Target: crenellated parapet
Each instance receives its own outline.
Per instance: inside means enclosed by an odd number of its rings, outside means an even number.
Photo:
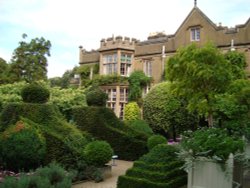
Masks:
[[[79,48],[80,57],[79,55],[80,58],[79,61],[80,64],[86,64],[95,63],[99,62],[99,51],[97,50],[93,50],[89,51],[85,50],[81,45]]]
[[[115,37],[108,38],[106,39],[102,39],[100,42],[100,47],[99,51],[105,51],[115,49],[124,49],[134,51],[135,49],[135,45],[138,41],[138,40],[134,38],[124,37],[124,38],[121,36],[117,36]]]

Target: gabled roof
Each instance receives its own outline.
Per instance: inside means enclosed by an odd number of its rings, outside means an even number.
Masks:
[[[176,35],[187,21],[192,15],[194,12],[198,12],[216,31],[218,28],[215,23],[212,22],[200,9],[196,6],[194,6],[194,7],[183,22],[182,23],[177,30],[174,35]]]
[[[236,28],[240,28],[245,27],[249,24],[250,24],[250,17],[249,17],[245,24],[236,25]]]

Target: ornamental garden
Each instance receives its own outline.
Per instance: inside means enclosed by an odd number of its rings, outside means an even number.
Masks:
[[[205,175],[198,176],[194,170],[199,164],[202,169],[201,162],[212,162],[207,165],[219,164],[220,169],[218,173],[225,173],[225,178],[219,179],[233,186],[233,184],[243,185],[242,179],[232,176],[237,166],[243,173],[243,169],[248,167],[247,143],[250,136],[250,82],[244,71],[246,64],[244,55],[234,51],[223,54],[210,43],[201,48],[193,45],[181,49],[166,62],[165,79],[162,83],[155,85],[144,98],[141,94],[143,88],[150,80],[143,72],[135,71],[126,79],[116,75],[90,80],[85,79],[81,87],[55,87],[55,84],[47,80],[30,80],[0,84],[0,91],[0,187],[40,188],[45,187],[53,187],[68,188],[72,186],[72,182],[83,181],[81,180],[99,182],[105,180],[101,169],[110,161],[113,155],[118,155],[121,160],[133,161],[133,167],[125,172],[127,173],[119,177],[117,183],[117,188],[176,188],[186,186],[204,186],[195,178],[202,179]],[[106,107],[107,94],[102,91],[100,85],[115,82],[125,82],[129,84],[129,103],[124,107],[125,115],[124,120],[118,119],[112,110]],[[189,176],[193,177],[192,183]]]

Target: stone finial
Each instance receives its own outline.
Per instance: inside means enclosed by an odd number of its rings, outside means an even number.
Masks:
[[[194,0],[194,6],[197,7],[197,0]]]

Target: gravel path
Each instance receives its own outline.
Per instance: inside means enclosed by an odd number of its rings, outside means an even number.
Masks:
[[[85,182],[80,184],[74,185],[73,184],[72,188],[116,188],[116,184],[117,182],[118,176],[125,174],[125,173],[127,169],[132,167],[133,166],[133,162],[118,160],[116,160],[116,166],[112,166],[112,176],[106,179],[102,182],[98,183],[92,182]]]

